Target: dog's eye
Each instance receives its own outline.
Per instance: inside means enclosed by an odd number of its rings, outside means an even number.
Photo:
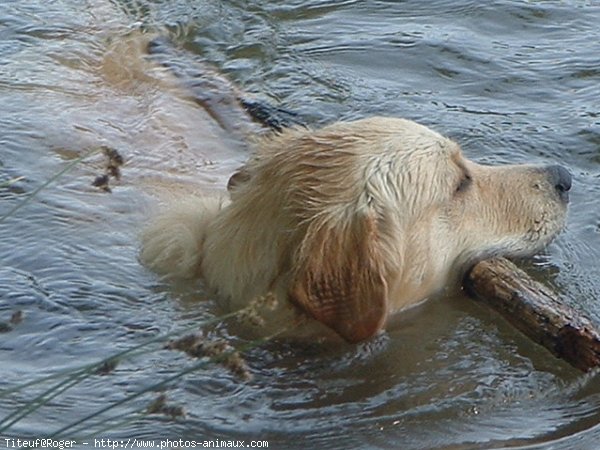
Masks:
[[[472,178],[470,174],[466,173],[465,173],[463,177],[461,179],[455,191],[457,194],[463,192],[468,189],[472,182]]]

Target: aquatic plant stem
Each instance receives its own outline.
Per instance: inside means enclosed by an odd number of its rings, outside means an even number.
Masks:
[[[50,389],[39,395],[33,400],[28,403],[23,407],[15,411],[3,419],[1,423],[0,433],[3,433],[16,423],[53,399],[73,386],[77,384],[88,376],[87,372],[81,371],[74,374],[70,377],[54,386]]]
[[[242,314],[246,308],[206,320],[183,329],[160,335],[128,349],[121,351],[109,356],[96,363],[88,364],[78,368],[64,371],[27,382],[9,389],[0,392],[0,398],[30,386],[54,379],[66,374],[71,374],[67,379],[63,380],[47,389],[25,405],[0,420],[0,433],[4,432],[17,422],[43,406],[56,396],[83,381],[89,377],[97,374],[99,369],[105,365],[115,361],[121,361],[126,357],[130,357],[154,351],[147,349],[143,351],[137,351],[153,344],[163,342],[176,335],[181,335],[204,326],[211,325]]]
[[[153,392],[186,375],[206,367],[209,363],[219,363],[238,350],[233,350],[225,352],[221,355],[204,360],[160,381],[137,392],[129,395],[118,401],[104,407],[72,423],[61,428],[49,436],[51,438],[56,438],[62,435],[63,432],[69,431],[81,424],[86,423],[86,428],[91,426],[86,422],[102,414],[128,402],[140,397],[149,392]],[[242,351],[248,350],[266,342],[285,331],[285,329],[266,338],[252,341],[242,347]]]
[[[20,176],[9,180],[3,181],[5,182],[0,182],[0,188],[3,188],[8,187],[16,183],[25,179],[25,177],[24,176]]]
[[[89,157],[101,151],[103,148],[97,148],[88,152],[72,161],[63,168],[44,183],[35,189],[23,200],[2,216],[0,216],[0,224],[13,215],[32,200],[44,189],[84,160]]]
[[[94,424],[95,428],[105,424],[104,427],[95,429],[92,433],[87,425],[84,425],[70,432],[76,437],[77,433],[86,430],[87,435],[77,437],[78,441],[83,441],[91,438],[94,436],[100,436],[104,433],[134,423],[139,420],[148,416],[149,414],[146,406],[135,411],[129,411],[109,417]],[[123,420],[116,421],[120,419]]]
[[[70,369],[65,370],[17,385],[0,391],[0,398],[19,391],[28,387],[48,381],[69,374],[75,374],[81,371],[85,371],[93,375],[95,371],[99,369],[104,365],[114,360],[122,361],[126,357],[138,356],[155,350],[136,351],[153,344],[163,342],[172,337],[190,332],[199,329],[204,326],[208,326],[239,315],[244,309],[210,319],[205,320],[185,328],[156,336],[130,348],[115,353],[97,362]],[[4,419],[0,421],[0,425],[6,420]]]

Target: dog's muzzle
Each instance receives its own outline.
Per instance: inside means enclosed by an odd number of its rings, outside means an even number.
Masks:
[[[572,185],[572,177],[569,171],[565,168],[559,165],[552,165],[545,168],[545,169],[550,181],[556,190],[561,200],[566,203],[569,201],[569,191]]]

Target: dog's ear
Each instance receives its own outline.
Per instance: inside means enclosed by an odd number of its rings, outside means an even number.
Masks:
[[[383,263],[378,251],[379,244],[376,220],[368,214],[354,219],[344,228],[329,224],[310,225],[300,249],[297,268],[290,292],[290,299],[313,317],[334,330],[346,340],[350,342],[357,342],[373,336],[384,326],[388,308],[387,287],[384,275]]]
[[[251,176],[249,172],[246,167],[242,167],[236,171],[230,178],[227,185],[227,189],[230,193],[234,190],[241,185],[246,183],[250,180]]]

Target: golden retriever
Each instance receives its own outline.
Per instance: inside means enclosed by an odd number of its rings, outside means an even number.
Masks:
[[[256,154],[230,179],[229,194],[219,198],[187,198],[157,218],[144,232],[141,260],[157,272],[176,277],[201,277],[229,310],[244,308],[252,299],[272,293],[280,302],[276,312],[266,312],[266,333],[276,326],[292,326],[300,316],[312,317],[301,327],[322,334],[328,328],[351,343],[367,339],[383,328],[389,314],[420,302],[454,280],[477,260],[494,255],[528,256],[546,246],[564,226],[571,179],[569,172],[561,166],[512,165],[495,167],[480,165],[465,158],[458,144],[430,129],[409,120],[376,117],[345,123],[341,122],[316,130],[295,127],[257,142]]]

